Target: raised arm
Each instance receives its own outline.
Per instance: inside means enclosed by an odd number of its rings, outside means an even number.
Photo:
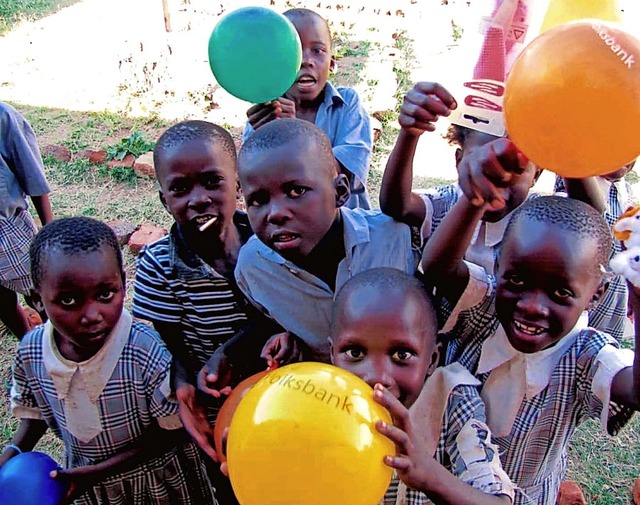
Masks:
[[[380,205],[383,212],[393,218],[413,226],[421,226],[425,218],[426,211],[425,204],[419,196],[411,192],[413,175],[413,160],[420,135],[426,131],[435,131],[435,122],[441,116],[448,116],[457,105],[454,99],[446,89],[439,84],[430,82],[419,82],[405,95],[400,112],[399,119],[401,130],[384,172],[380,194]]]
[[[622,369],[614,378],[611,385],[611,400],[617,403],[622,404],[637,411],[640,410],[640,289],[629,284],[629,299],[633,312],[635,332],[635,352],[633,366]]]

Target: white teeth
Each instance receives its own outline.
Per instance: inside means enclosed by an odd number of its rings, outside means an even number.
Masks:
[[[532,326],[525,325],[517,321],[514,321],[514,325],[518,330],[528,334],[535,335],[541,334],[544,330],[543,328]]]

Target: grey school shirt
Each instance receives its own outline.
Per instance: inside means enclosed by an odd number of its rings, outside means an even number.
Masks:
[[[365,270],[380,267],[396,268],[412,275],[416,272],[421,253],[419,241],[411,238],[416,235],[407,225],[398,222],[376,210],[351,209],[342,207],[341,210],[346,257],[339,264],[336,279],[336,293],[323,281],[288,261],[253,236],[240,251],[235,273],[238,286],[255,306],[287,330],[302,339],[310,348],[315,358],[328,362],[331,312],[335,295],[349,278]]]
[[[49,193],[50,189],[45,177],[42,161],[35,134],[26,119],[11,106],[0,101],[0,219],[6,219],[13,216],[18,209],[26,209],[28,205],[25,195],[34,196],[40,196]]]

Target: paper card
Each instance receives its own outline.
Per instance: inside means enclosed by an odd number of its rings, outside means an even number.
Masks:
[[[506,40],[509,40],[520,43],[524,42],[529,28],[529,25],[525,23],[512,22],[507,31]],[[486,34],[488,28],[494,24],[494,20],[490,17],[486,16],[481,19],[479,30],[480,34]]]
[[[450,119],[452,123],[500,137],[505,135],[504,111],[503,106],[505,87],[504,83],[487,79],[467,80],[454,96],[458,103],[458,108],[452,112]]]

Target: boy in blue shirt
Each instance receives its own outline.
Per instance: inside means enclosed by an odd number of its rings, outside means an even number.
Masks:
[[[361,207],[367,209],[371,208],[366,186],[373,140],[369,115],[363,107],[356,91],[347,87],[334,87],[328,80],[329,73],[335,68],[335,60],[332,50],[331,32],[326,20],[316,13],[307,9],[292,9],[283,13],[292,23],[300,36],[303,54],[301,68],[295,82],[284,96],[267,103],[254,105],[247,112],[248,120],[243,137],[243,142],[258,128],[276,118],[295,117],[313,123],[326,133],[328,137],[341,170],[349,179],[351,195],[344,205],[351,208]]]

